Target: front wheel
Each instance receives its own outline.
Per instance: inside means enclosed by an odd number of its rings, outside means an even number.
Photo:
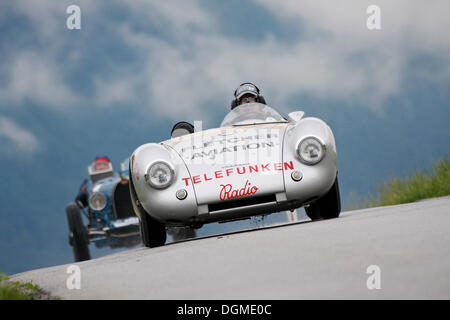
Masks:
[[[153,247],[163,246],[165,244],[167,236],[165,226],[164,224],[152,218],[145,210],[139,202],[135,191],[133,181],[132,183],[131,169],[129,173],[130,180],[129,184],[130,190],[130,194],[132,202],[133,209],[138,217],[140,222],[140,230],[142,241],[144,246],[152,248]]]
[[[66,213],[68,222],[69,230],[69,242],[73,249],[74,254],[75,262],[83,261],[91,259],[88,244],[89,246],[89,241],[87,232],[86,228],[83,224],[81,217],[80,210],[77,204],[73,203],[69,203],[66,208]]]
[[[327,193],[319,199],[315,201],[305,208],[306,213],[310,219],[314,221],[321,219],[330,219],[339,217],[341,209],[340,191],[339,190],[338,179],[337,176],[333,185]]]
[[[144,245],[151,248],[161,246],[165,244],[167,236],[165,225],[156,220],[151,217],[141,207],[142,213],[140,219],[140,225],[141,237]]]
[[[318,205],[315,201],[304,208],[307,215],[312,221],[320,220],[321,219],[320,210]]]

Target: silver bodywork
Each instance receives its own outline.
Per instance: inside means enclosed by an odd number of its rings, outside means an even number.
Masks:
[[[337,176],[337,160],[335,140],[332,132],[328,125],[320,119],[312,117],[305,117],[303,112],[291,113],[287,120],[278,115],[274,110],[264,105],[255,103],[241,106],[231,112],[242,112],[243,118],[234,114],[226,117],[220,128],[197,132],[158,143],[149,143],[141,146],[135,150],[131,158],[131,178],[139,201],[147,213],[157,220],[168,225],[196,225],[205,223],[226,221],[298,208],[321,197],[331,188]],[[157,161],[167,162],[172,167],[174,175],[173,183],[165,189],[155,189],[146,182],[146,175],[150,166]],[[321,161],[314,165],[308,165],[301,162],[297,152],[298,145],[303,139],[312,136],[319,140],[325,148],[325,154]],[[273,112],[273,116],[256,116],[252,121],[251,110],[255,112]],[[187,197],[180,201],[175,194],[182,189],[187,190]],[[294,171],[300,174],[301,180],[296,182],[291,176]]]

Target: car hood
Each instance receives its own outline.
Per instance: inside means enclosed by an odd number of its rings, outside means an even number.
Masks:
[[[279,193],[284,191],[283,170],[293,170],[293,163],[284,163],[282,150],[284,135],[289,123],[278,123],[274,124],[251,125],[221,128],[199,132],[163,142],[166,146],[171,147],[178,153],[185,163],[190,175],[176,178],[183,180],[185,186],[192,185],[195,191],[198,205],[208,204]]]
[[[103,179],[93,184],[92,184],[88,187],[89,193],[100,192],[104,193],[104,194],[109,196],[117,183],[120,181],[120,178],[116,176],[108,178],[104,179]]]

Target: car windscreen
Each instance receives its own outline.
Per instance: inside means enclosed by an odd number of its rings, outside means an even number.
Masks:
[[[93,184],[101,180],[112,177],[114,176],[114,172],[113,170],[112,163],[107,161],[96,161],[89,166],[88,165],[88,170],[89,176]]]
[[[103,172],[101,173],[91,174],[90,177],[92,184],[98,183],[97,182],[105,179],[114,177],[114,172]]]
[[[247,103],[239,106],[235,108],[229,113],[227,115],[221,123],[221,127],[233,126],[240,125],[246,125],[268,123],[288,122],[280,114],[273,109],[266,105],[259,103]]]

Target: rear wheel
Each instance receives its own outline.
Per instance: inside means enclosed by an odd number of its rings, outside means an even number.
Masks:
[[[66,213],[68,222],[69,230],[69,242],[73,249],[75,261],[77,262],[91,259],[88,244],[89,246],[89,242],[88,235],[86,228],[83,224],[81,217],[80,210],[77,204],[73,203],[69,203],[66,208]]]
[[[129,172],[130,180],[129,184],[130,188],[130,194],[132,202],[133,208],[139,218],[140,224],[140,231],[143,244],[147,247],[156,247],[164,245],[166,241],[167,236],[165,226],[164,224],[152,218],[145,210],[139,202],[136,194],[132,180],[131,171]]]
[[[319,199],[315,201],[305,208],[306,213],[310,219],[314,221],[321,219],[330,219],[339,217],[341,209],[340,193],[339,189],[338,180],[337,176],[333,185],[327,193]]]

